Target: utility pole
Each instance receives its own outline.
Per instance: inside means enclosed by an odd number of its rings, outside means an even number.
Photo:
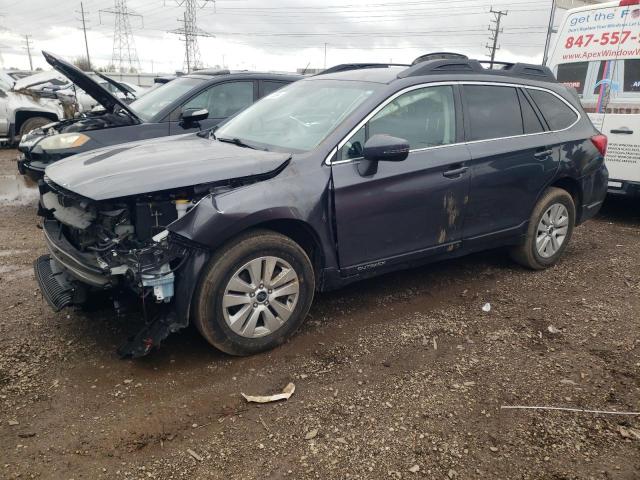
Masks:
[[[31,51],[31,42],[30,35],[25,35],[25,42],[26,48],[28,55],[30,67],[30,70],[33,71],[33,67]]]
[[[91,64],[88,45],[87,34],[85,15],[85,12],[83,6],[83,2],[80,2],[81,8],[81,15],[82,27],[84,35],[85,44],[88,70],[91,70]]]
[[[557,4],[556,0],[552,0],[551,10],[546,38],[545,44],[542,64],[544,65],[547,63],[549,52],[551,36],[555,32],[554,27],[554,23]]]
[[[502,16],[506,16],[508,13],[508,11],[493,10],[491,7],[490,11],[494,16],[494,20],[491,20],[491,24],[495,24],[495,29],[490,25],[488,29],[492,34],[490,37],[491,45],[487,44],[485,48],[489,49],[490,55],[490,68],[492,69],[494,64],[496,51],[500,49],[498,45],[498,38],[500,33],[502,33],[500,26]]]
[[[144,23],[142,15],[134,13],[127,8],[127,0],[114,0],[114,9],[99,10],[100,20],[102,24],[101,17],[102,13],[110,14],[114,15],[114,38],[112,58],[112,62],[119,72],[130,70],[140,71],[140,64],[136,50],[135,43],[130,22],[130,17],[138,17],[144,28]]]
[[[186,7],[182,18],[177,21],[183,25],[178,29],[169,32],[183,36],[181,39],[185,44],[185,66],[187,73],[201,68],[202,64],[198,42],[198,37],[214,37],[216,36],[200,29],[197,25],[196,13],[198,8],[203,8],[208,4],[212,3],[215,9],[215,0],[185,0],[176,0],[177,5]]]
[[[327,44],[325,41],[324,46],[324,69],[328,68],[327,67],[327,61],[326,63],[327,57]]]

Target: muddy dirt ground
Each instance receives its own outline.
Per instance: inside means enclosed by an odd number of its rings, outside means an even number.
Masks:
[[[139,361],[122,361],[114,349],[141,324],[138,314],[118,318],[108,310],[91,313],[76,311],[52,312],[40,295],[32,271],[32,261],[45,250],[34,206],[0,206],[0,478],[93,479],[412,479],[640,479],[640,416],[500,409],[502,405],[559,406],[612,411],[640,412],[640,201],[608,201],[600,216],[577,230],[563,261],[551,270],[532,273],[515,265],[499,250],[369,280],[335,292],[318,295],[303,329],[288,343],[272,352],[248,358],[233,358],[214,351],[192,328],[171,336],[162,349]],[[247,404],[239,394],[275,393],[293,381],[297,390],[287,402],[263,405]],[[2,150],[1,173],[13,173],[14,151]],[[481,309],[488,301],[490,313]]]

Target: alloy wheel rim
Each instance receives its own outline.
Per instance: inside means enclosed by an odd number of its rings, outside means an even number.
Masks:
[[[237,270],[232,276],[225,289],[222,302],[223,314],[226,323],[234,333],[246,338],[259,338],[273,333],[284,325],[290,318],[296,306],[299,297],[300,287],[298,274],[289,263],[279,257],[271,256],[265,256],[251,260]]]
[[[557,253],[565,242],[569,227],[569,216],[567,208],[562,203],[555,203],[548,208],[543,215],[537,227],[536,242],[536,248],[539,255],[543,258],[549,258]]]

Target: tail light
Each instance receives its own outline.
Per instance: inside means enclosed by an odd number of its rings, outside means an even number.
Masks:
[[[640,2],[640,0],[621,0],[619,4],[620,7],[638,5]]]
[[[592,143],[603,156],[606,154],[608,140],[607,136],[600,134],[592,137],[591,138]]]

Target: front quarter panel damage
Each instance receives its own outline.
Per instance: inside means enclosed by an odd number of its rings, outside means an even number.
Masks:
[[[204,197],[184,216],[167,227],[170,232],[211,250],[215,249],[235,236],[251,228],[264,227],[268,228],[275,222],[288,221],[303,225],[312,235],[323,259],[322,268],[331,268],[337,265],[335,248],[329,212],[329,192],[330,170],[321,169],[321,179],[316,168],[305,171],[293,161],[281,174],[270,180],[243,186],[221,194],[211,194]]]

